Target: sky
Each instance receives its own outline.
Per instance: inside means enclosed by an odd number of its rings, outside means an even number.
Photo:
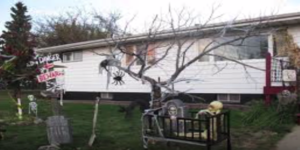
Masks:
[[[122,20],[123,24],[134,17],[134,21],[130,25],[136,28],[142,28],[157,14],[166,14],[170,5],[172,9],[178,10],[184,7],[196,14],[200,16],[208,16],[213,6],[219,6],[216,13],[222,15],[218,21],[226,21],[237,17],[242,18],[254,17],[266,15],[287,13],[300,11],[300,0],[21,0],[28,8],[28,13],[33,17],[33,25],[36,20],[42,19],[46,16],[51,15],[57,15],[69,10],[80,9],[88,12],[94,10],[104,13],[115,12],[121,13],[123,17]],[[10,15],[10,8],[19,0],[0,0],[0,31],[4,30],[4,22],[11,20]]]

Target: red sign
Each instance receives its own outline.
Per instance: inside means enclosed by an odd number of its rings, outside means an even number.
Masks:
[[[48,64],[48,63],[44,65],[43,68],[48,69],[50,69],[54,67],[54,64]]]
[[[49,80],[54,79],[58,77],[63,75],[63,73],[58,71],[52,71],[50,72],[38,75],[37,78],[39,83],[48,81]]]

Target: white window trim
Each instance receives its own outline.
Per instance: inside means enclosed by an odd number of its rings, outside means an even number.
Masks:
[[[241,101],[241,95],[239,94],[229,94],[223,93],[225,94],[217,94],[217,100],[222,102],[231,103],[240,103]],[[239,96],[239,100],[230,100],[230,95],[238,95]],[[219,98],[220,95],[227,95],[227,100],[220,100],[220,96]]]

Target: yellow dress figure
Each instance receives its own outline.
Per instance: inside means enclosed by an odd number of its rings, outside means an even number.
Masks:
[[[220,113],[223,107],[223,106],[222,102],[218,101],[214,101],[210,103],[207,109],[203,110],[201,110],[197,113],[200,115],[204,114],[208,114],[208,115],[212,116],[216,115]],[[218,135],[217,134],[217,118],[212,118],[214,119],[210,119],[210,134],[211,140],[217,140]],[[207,139],[208,134],[206,129],[205,131],[201,133],[201,137],[204,139]],[[220,121],[222,122],[222,117]],[[199,115],[195,116],[198,117],[198,116]]]

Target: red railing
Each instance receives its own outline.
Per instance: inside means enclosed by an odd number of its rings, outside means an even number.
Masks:
[[[267,52],[266,57],[266,62],[265,81],[264,93],[265,97],[265,103],[266,105],[270,105],[271,103],[271,95],[274,95],[281,92],[286,89],[292,91],[296,90],[295,89],[295,87],[291,86],[285,86],[284,82],[282,80],[282,70],[289,66],[289,63],[286,61],[276,59],[272,58],[271,54]],[[280,86],[272,86],[272,82],[280,82],[283,84]],[[273,66],[276,65],[276,67]]]

